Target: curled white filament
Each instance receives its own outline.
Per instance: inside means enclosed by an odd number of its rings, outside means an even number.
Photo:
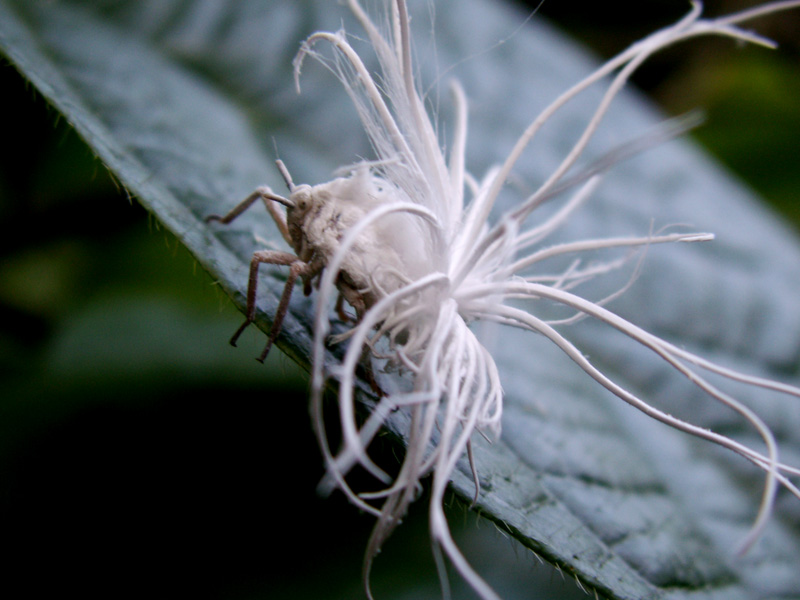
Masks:
[[[703,20],[699,1],[680,22],[656,32],[622,52],[559,96],[528,125],[501,165],[490,170],[482,180],[472,177],[466,170],[467,118],[466,94],[457,83],[452,86],[455,115],[449,154],[445,156],[414,79],[406,1],[388,1],[378,26],[356,0],[348,0],[351,9],[366,32],[381,66],[380,76],[371,74],[343,31],[314,33],[305,41],[294,63],[297,82],[306,56],[318,59],[338,77],[354,103],[377,157],[375,161],[355,167],[350,202],[366,206],[362,219],[335,242],[320,279],[313,348],[312,413],[327,467],[326,485],[340,488],[354,504],[378,518],[365,558],[365,581],[373,558],[418,494],[420,478],[431,474],[430,524],[433,538],[465,579],[484,599],[497,596],[464,559],[451,537],[442,506],[445,490],[458,461],[469,452],[473,433],[498,436],[502,411],[502,386],[493,358],[468,326],[475,320],[491,321],[535,332],[549,339],[601,386],[657,421],[734,451],[766,473],[762,500],[750,531],[742,543],[743,552],[757,540],[769,518],[777,488],[782,485],[800,499],[800,490],[788,478],[800,470],[780,462],[777,443],[768,427],[752,410],[702,377],[702,370],[741,383],[800,397],[798,388],[732,371],[670,344],[614,314],[604,306],[625,289],[599,301],[590,301],[574,292],[581,283],[620,267],[628,258],[583,267],[578,257],[582,252],[603,249],[642,249],[654,244],[709,241],[714,236],[707,233],[652,233],[644,236],[585,240],[545,247],[540,244],[567,221],[595,190],[607,165],[576,179],[567,179],[615,97],[633,73],[653,52],[700,35],[719,35],[768,46],[771,42],[737,25],[762,14],[799,7],[800,1],[774,2],[723,18]],[[666,414],[603,374],[555,327],[585,317],[594,318],[621,332],[662,359],[709,396],[733,410],[753,426],[767,448],[763,454],[730,438]],[[608,80],[603,96],[567,154],[537,190],[502,214],[495,214],[497,199],[525,149],[532,143],[542,126],[573,97]],[[330,330],[329,311],[342,272],[367,282],[362,291],[371,299],[357,323],[336,341],[348,344],[340,366],[325,370],[325,354]],[[357,369],[366,353],[410,374],[411,386],[407,391],[392,391],[380,398],[365,421],[358,421],[356,407]],[[369,446],[390,414],[399,409],[408,412],[407,450],[398,474],[392,479],[370,459]],[[331,449],[322,415],[322,395],[329,375],[338,380],[341,449]],[[510,301],[549,299],[574,311],[574,317],[550,323]],[[360,493],[349,486],[345,476],[359,464],[386,486],[376,492]],[[537,223],[532,215],[544,202],[570,189],[573,193],[551,217]],[[386,268],[356,261],[358,252],[390,253],[401,258]],[[542,274],[534,270],[553,257],[577,256],[566,271]],[[415,236],[387,235],[389,218]],[[316,47],[327,42],[333,53],[325,55]],[[427,257],[425,264],[416,259],[402,262],[402,257]]]

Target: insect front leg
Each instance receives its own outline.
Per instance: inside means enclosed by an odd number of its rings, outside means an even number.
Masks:
[[[291,202],[287,199],[274,193],[268,186],[261,186],[236,206],[224,216],[216,215],[210,215],[205,219],[206,223],[215,222],[219,222],[226,225],[230,223],[247,210],[256,202],[260,199],[275,222],[283,239],[292,246],[293,244],[289,231],[285,214],[275,206],[275,202],[288,206]]]

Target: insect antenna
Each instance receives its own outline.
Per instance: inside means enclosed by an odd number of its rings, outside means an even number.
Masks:
[[[287,186],[291,194],[294,190],[296,186],[293,182],[291,175],[285,165],[281,159],[276,159],[276,165]],[[289,207],[294,207],[292,202],[287,203],[285,199],[281,199],[285,201],[282,203]]]

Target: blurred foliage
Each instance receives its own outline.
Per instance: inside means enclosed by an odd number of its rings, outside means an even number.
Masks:
[[[31,597],[50,585],[118,597],[146,594],[238,598],[361,597],[357,566],[372,520],[342,506],[343,499],[319,499],[314,491],[322,467],[307,419],[304,375],[276,352],[265,367],[254,361],[264,337],[253,330],[235,352],[225,343],[241,318],[183,248],[128,199],[85,146],[9,66],[0,70],[5,111],[6,155],[0,165],[0,390],[0,503],[4,547],[12,552],[0,588],[24,581]],[[686,45],[653,61],[636,79],[668,112],[679,113],[698,106],[705,109],[710,127],[698,129],[695,136],[800,226],[800,209],[793,193],[800,188],[800,173],[786,149],[800,137],[798,13],[781,16],[758,29],[784,43],[781,52],[745,56],[715,50],[714,42]],[[597,3],[550,0],[541,10],[606,56],[685,10],[684,2],[661,0],[637,11],[638,2]],[[377,563],[375,587],[380,598],[399,590],[416,599],[438,593],[429,557],[425,518],[412,515],[385,552],[402,556],[404,571],[399,576],[382,567],[395,561],[384,557]],[[489,525],[478,531],[470,519],[461,543],[496,550],[499,534]],[[426,589],[414,591],[396,577],[423,572]],[[577,594],[575,587],[553,580],[553,597]],[[735,2],[708,2],[710,12],[728,11]],[[497,564],[514,553],[506,546]]]
[[[668,114],[676,115],[700,108],[707,119],[691,135],[723,163],[757,191],[796,228],[800,228],[800,202],[797,197],[800,175],[792,149],[800,137],[800,33],[800,11],[795,10],[758,19],[750,26],[779,45],[775,51],[737,52],[730,40],[707,39],[691,44],[682,44],[653,56],[634,75],[633,82],[643,90]],[[538,14],[553,19],[576,39],[581,40],[603,57],[610,57],[649,32],[673,22],[688,11],[689,3],[682,0],[655,0],[645,3],[626,0],[604,3],[581,0],[550,0],[543,3],[527,0],[525,4],[532,10],[539,5]],[[712,16],[733,13],[759,4],[750,0],[705,0],[704,13]]]

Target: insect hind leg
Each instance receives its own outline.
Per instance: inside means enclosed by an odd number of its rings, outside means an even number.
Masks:
[[[288,311],[289,303],[297,278],[301,276],[305,277],[309,275],[312,269],[312,266],[295,258],[295,262],[291,263],[290,271],[279,302],[274,318],[266,346],[257,360],[262,363],[264,362],[280,332],[283,321]]]
[[[307,267],[306,263],[302,262],[293,254],[280,251],[259,251],[254,253],[251,260],[248,286],[247,290],[246,319],[243,324],[239,327],[230,340],[231,346],[236,346],[238,339],[244,330],[255,321],[258,278],[258,272],[261,264],[287,265],[291,266],[290,271],[273,324],[267,347],[259,358],[261,362],[265,359],[274,340],[278,334],[287,309],[292,289],[297,278],[303,271],[302,267]]]

